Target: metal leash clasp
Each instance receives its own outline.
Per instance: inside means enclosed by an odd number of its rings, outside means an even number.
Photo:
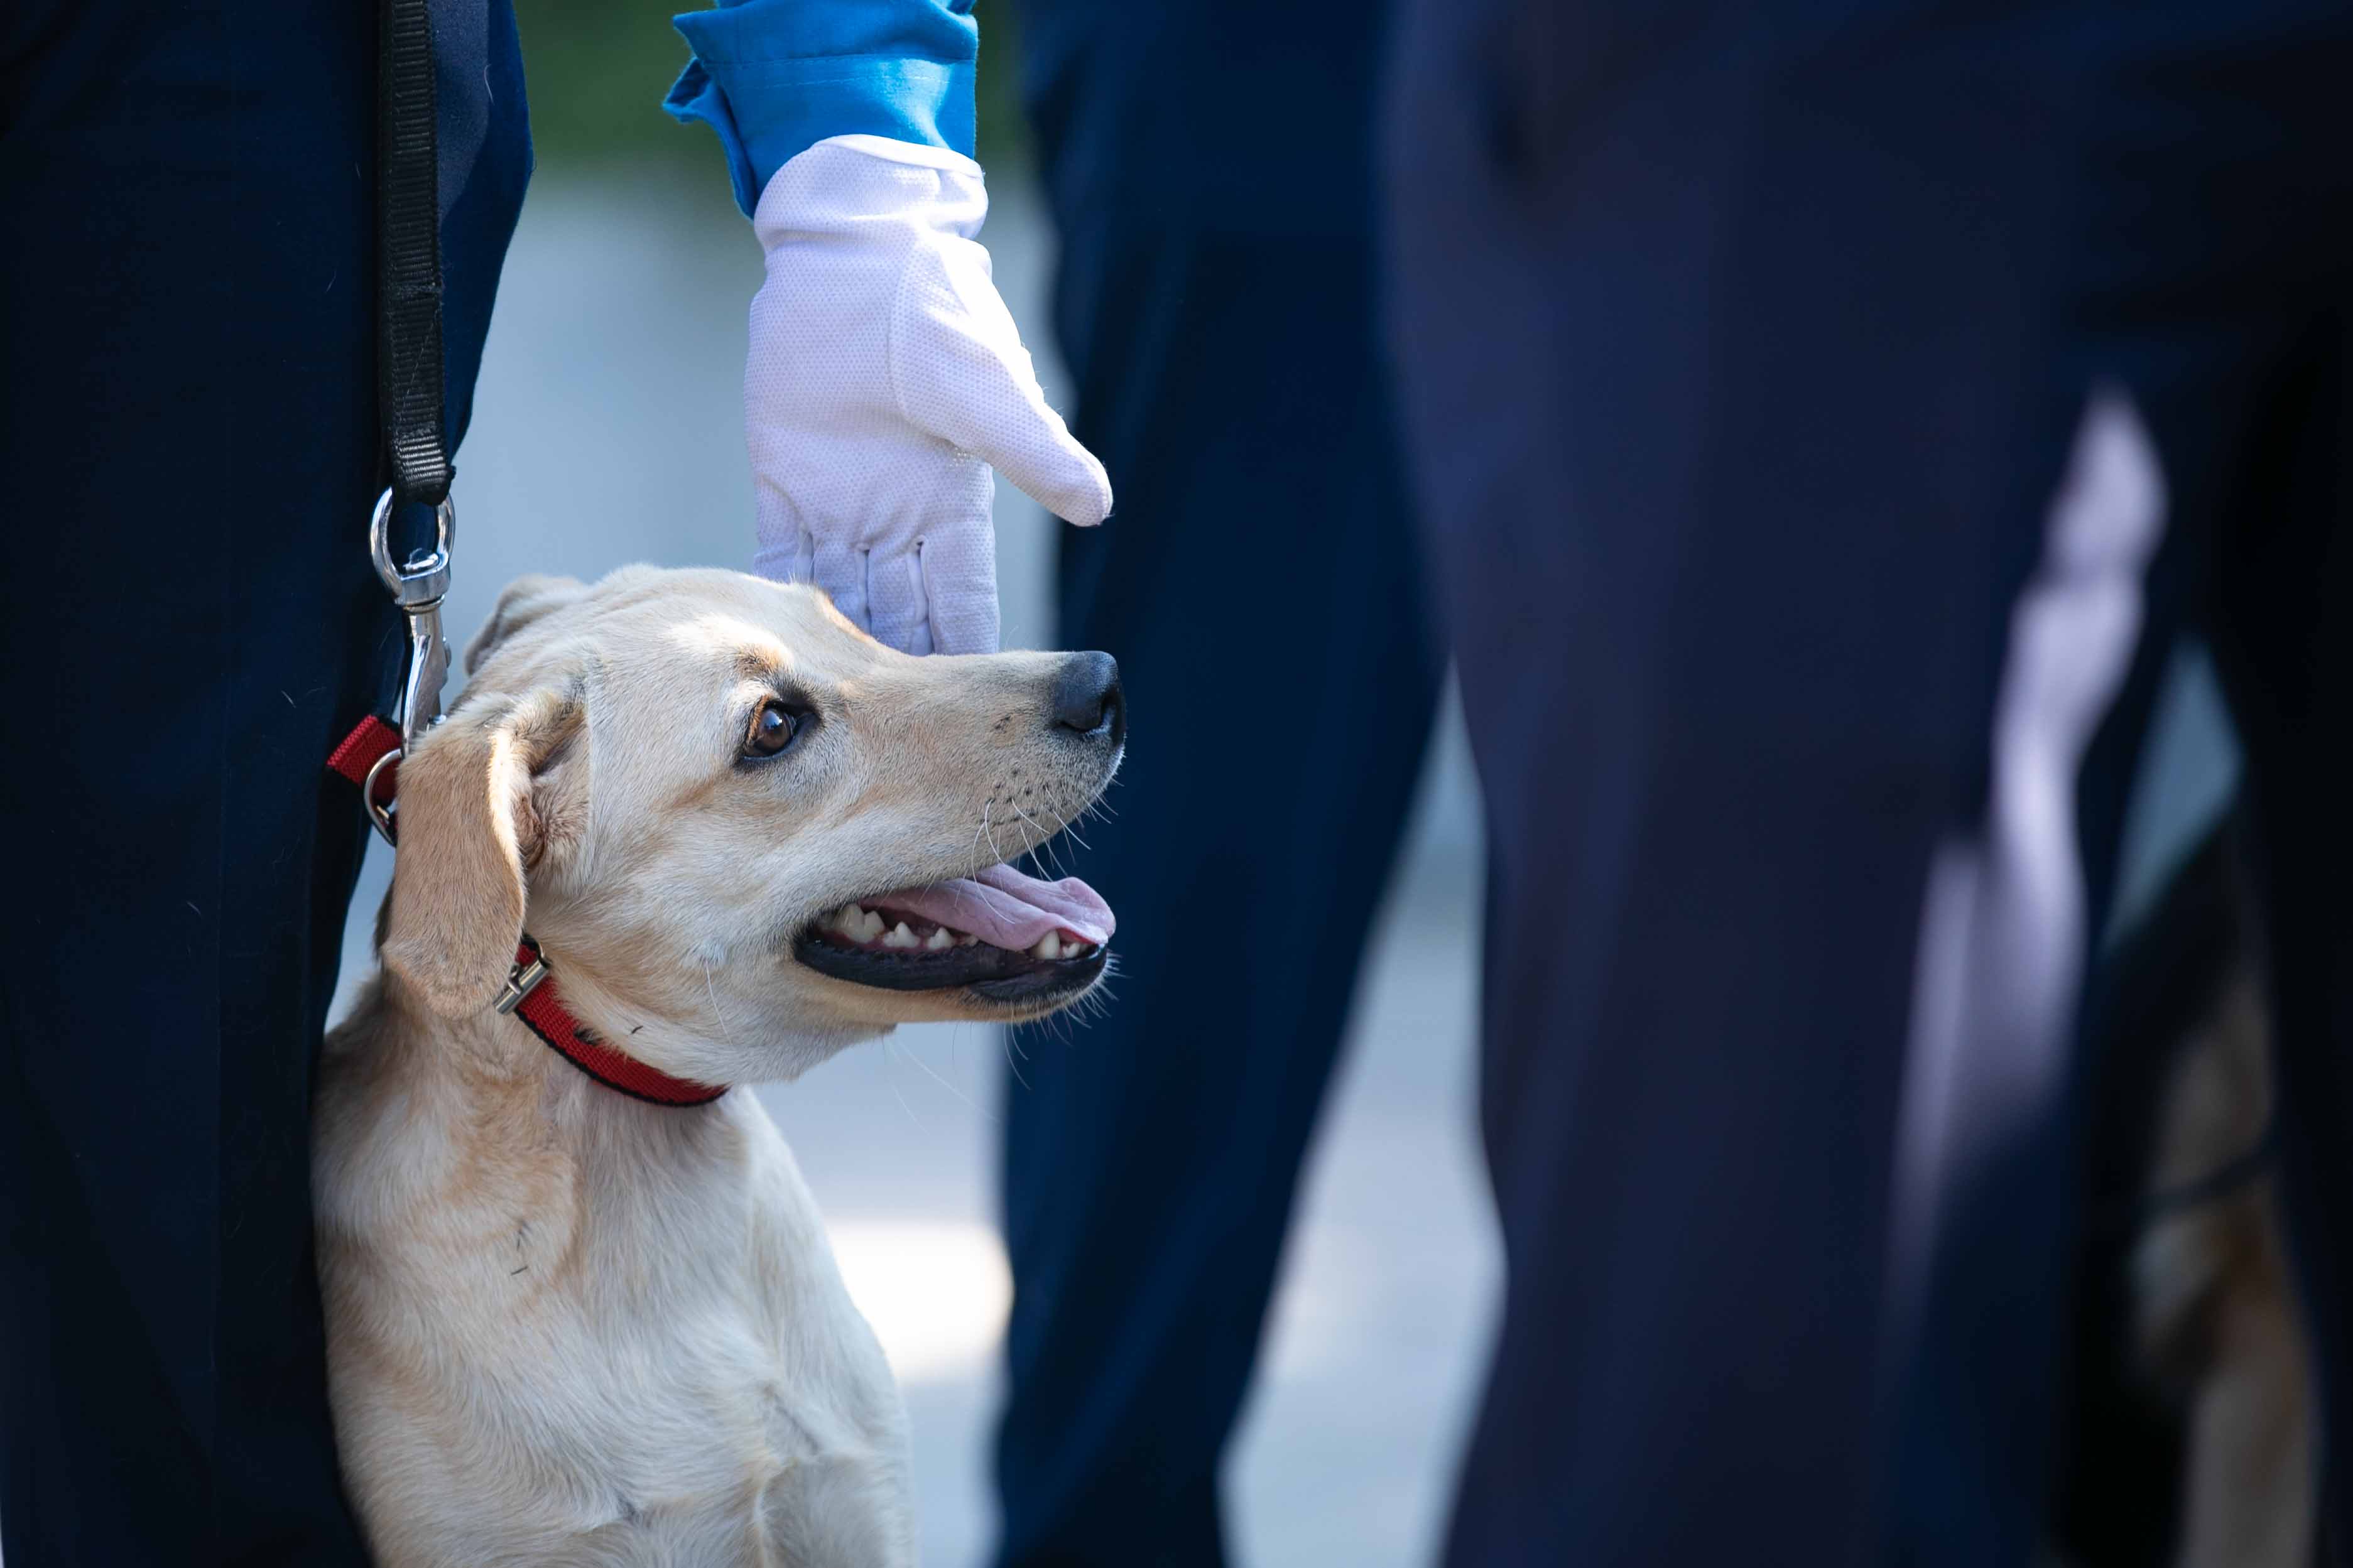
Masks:
[[[440,607],[450,584],[455,507],[446,494],[436,507],[436,539],[432,549],[413,552],[406,563],[396,564],[391,556],[389,526],[396,492],[387,487],[374,506],[370,526],[370,550],[376,572],[407,621],[407,655],[394,717],[401,739],[401,750],[377,761],[376,768],[409,751],[442,716],[441,697],[449,665],[449,651],[441,626]],[[363,794],[378,831],[390,842],[392,838],[390,813],[374,804],[375,773],[372,770]]]
[[[375,569],[407,620],[409,658],[403,678],[396,716],[405,751],[441,717],[440,699],[450,658],[441,626],[440,607],[450,583],[455,507],[446,495],[436,508],[436,543],[430,551],[416,551],[406,563],[396,565],[391,558],[388,530],[395,492],[386,488],[375,505],[370,526],[370,548]]]

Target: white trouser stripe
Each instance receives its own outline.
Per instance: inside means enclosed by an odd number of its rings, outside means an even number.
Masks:
[[[2075,834],[2075,784],[2086,748],[2124,681],[2143,620],[2142,577],[2163,529],[2167,496],[2157,454],[2137,413],[2123,396],[2104,392],[2091,399],[2048,521],[2043,555],[2014,609],[1994,718],[1989,795],[1979,830],[1941,843],[1932,864],[1923,913],[1895,1156],[1890,1249],[1891,1372],[1903,1372],[1936,1247],[1939,1197],[1965,1188],[2036,1129],[2062,1089],[2087,942],[2084,891]]]

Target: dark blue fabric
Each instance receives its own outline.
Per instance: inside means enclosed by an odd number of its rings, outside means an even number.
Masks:
[[[696,55],[670,91],[664,106],[677,120],[707,121],[721,138],[738,205],[750,216],[769,178],[796,154],[831,136],[860,133],[948,148],[971,157],[975,145],[975,72],[978,43],[971,0],[722,0],[718,5],[673,18]]]
[[[1924,883],[1935,847],[1982,822],[1990,710],[2016,600],[2087,393],[2103,381],[2128,391],[2156,438],[2172,510],[2135,677],[2089,759],[2081,827],[2095,930],[2115,858],[2115,780],[2138,748],[2152,657],[2193,616],[2238,653],[2232,695],[2267,800],[2283,1074],[2303,1262],[2337,1427],[2353,1412],[2341,1344],[2353,1227],[2346,771],[2309,728],[2348,697],[2348,29],[2341,8],[2309,5],[1583,5],[1418,0],[1398,47],[1390,212],[1403,399],[1487,801],[1493,869],[1484,1007],[1483,1128],[1510,1267],[1503,1325],[1462,1476],[1447,1560],[1457,1564],[1785,1563],[2023,1563],[2031,1558],[2049,1462],[2050,1373],[2073,1216],[2071,1086],[2053,1085],[1980,1178],[1936,1196],[1939,1226],[1917,1320],[1886,1311],[1890,1168]]]
[[[453,455],[470,425],[474,392],[505,251],[514,229],[533,168],[522,60],[512,0],[432,0],[438,120],[438,177],[444,275],[445,434]]]
[[[377,701],[400,653],[400,625],[368,563],[365,521],[379,481],[374,370],[374,8],[223,2],[170,7],[35,1],[0,15],[0,511],[13,520],[0,660],[13,684],[0,712],[0,820],[10,826],[11,885],[0,924],[0,1552],[17,1565],[361,1564],[337,1482],[326,1408],[307,1184],[310,1079],[364,828],[351,789],[322,770],[332,744]],[[463,427],[498,270],[530,159],[512,16],[478,5],[439,7],[451,427]]]
[[[1388,6],[1329,0],[1211,0],[1093,5],[1069,0],[1021,0],[1018,39],[1023,101],[1040,147],[1040,174],[1060,222],[1088,214],[1203,231],[1371,245],[1373,85]],[[1071,269],[1065,289],[1094,269]]]
[[[1327,1081],[1366,932],[1425,748],[1439,668],[1401,488],[1388,384],[1375,331],[1369,124],[1377,17],[1335,4],[1254,6],[1246,30],[1235,7],[1033,4],[1021,16],[1035,126],[1061,240],[1054,327],[1078,384],[1072,426],[1113,476],[1119,510],[1101,529],[1061,532],[1060,642],[1116,654],[1136,729],[1111,819],[1088,826],[1082,868],[1120,913],[1114,1001],[1086,1026],[1023,1031],[1007,1101],[1003,1214],[1016,1284],[997,1465],[1006,1564],[1195,1564],[1223,1559],[1218,1468],[1252,1363],[1305,1142]],[[1262,140],[1242,162],[1211,120],[1260,128],[1288,115],[1315,131]],[[1113,164],[1127,188],[1106,200],[1097,173]],[[1281,943],[1248,940],[1243,925],[1285,931]]]

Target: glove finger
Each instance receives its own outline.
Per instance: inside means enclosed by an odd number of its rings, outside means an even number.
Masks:
[[[1035,405],[1035,417],[1029,425],[1010,424],[986,445],[971,448],[1016,486],[1058,517],[1082,527],[1102,522],[1112,510],[1113,494],[1108,476],[1101,463],[1069,431],[1060,415],[1045,404],[1033,381],[1031,395]],[[1026,352],[1021,369],[1028,374]]]
[[[1100,462],[1070,432],[1060,416],[1047,404],[1029,355],[991,279],[987,253],[976,242],[944,237],[912,257],[892,327],[895,389],[902,411],[913,424],[960,449],[975,454],[1057,516],[1083,526],[1100,522],[1113,505],[1110,482]]]
[[[919,541],[914,548],[871,552],[867,558],[866,586],[870,631],[879,641],[907,653],[920,655],[933,651],[934,641],[916,550],[921,548]]]
[[[985,654],[997,651],[999,637],[999,607],[993,527],[985,512],[978,520],[959,522],[928,531],[919,546],[922,588],[927,602],[934,651],[948,654]]]
[[[761,521],[752,566],[754,574],[778,582],[813,582],[815,541],[806,529],[793,523],[773,530],[765,517]]]
[[[830,596],[837,609],[860,629],[871,629],[867,585],[868,552],[862,543],[839,539],[820,539],[814,542],[812,580]]]

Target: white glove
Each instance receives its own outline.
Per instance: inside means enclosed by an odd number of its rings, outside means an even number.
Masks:
[[[974,238],[987,210],[981,167],[951,150],[858,133],[823,140],[792,158],[767,182],[754,219],[766,258],[766,281],[752,306],[745,392],[746,431],[755,481],[760,574],[819,584],[845,615],[885,643],[913,653],[994,652],[999,626],[991,510],[994,468],[1058,516],[1082,526],[1100,522],[1113,504],[1106,473],[1044,400],[1029,356],[993,283],[988,254]]]

